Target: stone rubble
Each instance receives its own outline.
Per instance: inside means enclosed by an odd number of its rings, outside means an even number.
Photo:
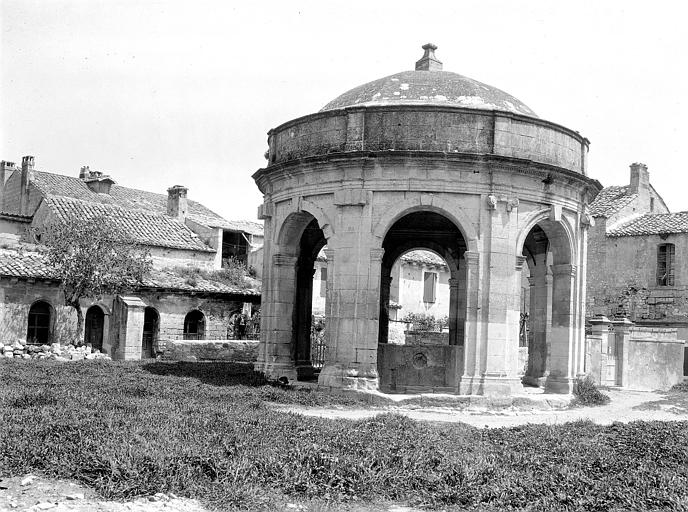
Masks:
[[[102,353],[88,345],[77,347],[73,345],[62,345],[58,343],[54,343],[50,345],[32,345],[28,344],[23,340],[19,340],[12,343],[4,343],[0,342],[0,358],[19,359],[50,359],[58,361],[68,361],[100,359],[111,359],[109,355]]]

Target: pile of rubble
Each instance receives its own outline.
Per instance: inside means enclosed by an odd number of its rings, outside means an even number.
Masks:
[[[89,359],[112,359],[107,355],[102,353],[88,346],[61,345],[57,342],[50,345],[31,345],[20,339],[12,344],[0,344],[0,357],[8,358],[31,359],[51,359],[59,361],[70,361]]]

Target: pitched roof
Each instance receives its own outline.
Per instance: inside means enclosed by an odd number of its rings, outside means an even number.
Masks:
[[[630,236],[636,236],[657,234],[688,233],[688,212],[675,212],[677,213],[657,214],[646,214],[636,218],[609,231],[607,235],[611,237]]]
[[[400,258],[405,262],[429,265],[446,267],[447,265],[444,259],[439,256],[431,251],[419,250],[414,250],[405,254]]]
[[[227,229],[234,231],[239,231],[247,233],[252,235],[263,236],[264,232],[263,224],[258,222],[249,221],[243,220],[237,221],[227,221]]]
[[[59,217],[63,219],[72,218],[86,219],[96,217],[105,216],[132,236],[134,240],[142,244],[162,247],[209,252],[214,252],[187,226],[178,220],[166,215],[138,209],[127,209],[115,204],[107,204],[59,196],[47,196],[45,201],[50,209]]]
[[[603,188],[598,194],[595,199],[590,205],[590,212],[592,216],[603,216],[607,217],[615,213],[633,201],[637,196],[637,194],[629,193],[629,185],[624,186],[611,186]]]
[[[254,296],[259,296],[260,292],[256,281],[251,289],[246,289],[230,286],[221,282],[199,276],[194,278],[194,285],[189,284],[188,280],[171,269],[158,270],[154,269],[143,281],[142,288],[159,288],[200,293],[211,293],[234,294]],[[18,248],[0,249],[0,277],[14,277],[26,279],[57,279],[54,271],[47,263],[46,254],[19,246]]]
[[[26,278],[51,279],[55,278],[55,272],[48,266],[44,254],[33,251],[27,251],[20,249],[0,249],[0,276]]]
[[[46,195],[69,197],[97,203],[116,205],[123,208],[145,210],[162,214],[167,214],[167,195],[149,192],[113,184],[109,194],[96,193],[90,189],[84,181],[79,178],[35,170],[32,181],[37,188]],[[187,215],[189,219],[203,225],[228,229],[232,229],[232,225],[223,218],[198,202],[187,200],[188,210]]]

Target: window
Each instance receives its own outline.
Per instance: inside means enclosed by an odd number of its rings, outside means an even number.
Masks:
[[[436,294],[437,274],[433,272],[424,272],[423,275],[424,286],[423,301],[427,303],[434,303],[436,299]]]
[[[320,297],[325,297],[326,295],[327,277],[327,269],[328,268],[324,267],[320,269]]]
[[[657,252],[657,286],[674,286],[674,272],[675,250],[674,244],[659,244]]]
[[[27,343],[40,345],[49,343],[50,338],[51,316],[51,306],[46,302],[42,301],[38,301],[30,307],[28,318]]]
[[[188,340],[200,340],[204,339],[205,332],[205,322],[203,313],[195,309],[187,314],[184,321],[184,326],[183,339]]]
[[[650,198],[650,212],[654,212],[654,198]]]

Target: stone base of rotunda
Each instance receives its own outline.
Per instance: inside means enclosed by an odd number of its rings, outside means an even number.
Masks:
[[[549,375],[545,383],[545,393],[572,394],[574,390],[575,380],[571,378],[565,377],[560,377]]]
[[[515,377],[508,377],[501,375],[484,374],[478,377],[463,377],[459,385],[459,394],[464,395],[501,396],[508,396],[516,394],[523,394],[524,390],[520,379]]]
[[[284,380],[285,378],[290,382],[296,381],[298,376],[297,369],[292,362],[283,363],[277,362],[262,362],[258,361],[255,366],[256,370],[262,371],[268,379],[275,380]]]
[[[323,387],[349,390],[372,391],[377,390],[379,385],[378,371],[374,368],[352,368],[347,366],[334,364],[324,366],[320,373],[318,380],[318,385]]]

